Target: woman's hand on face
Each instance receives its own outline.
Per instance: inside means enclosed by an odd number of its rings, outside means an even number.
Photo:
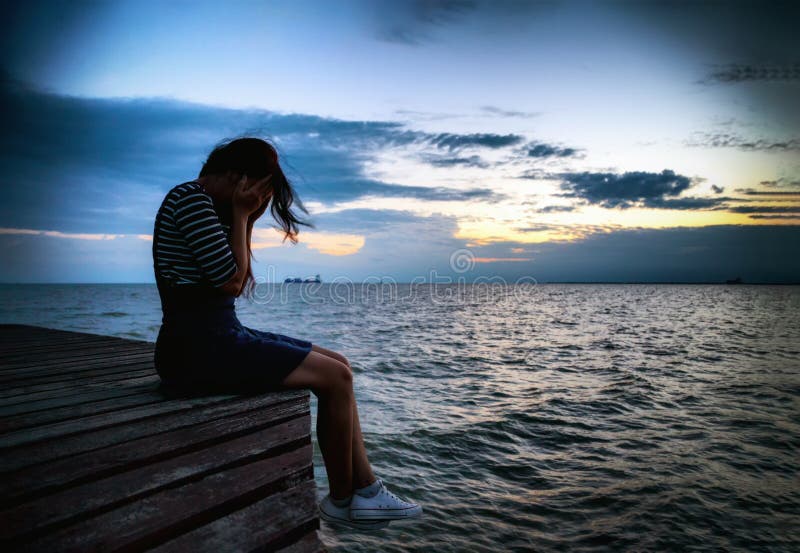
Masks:
[[[232,200],[234,212],[243,215],[248,216],[252,213],[259,210],[271,195],[271,191],[268,184],[272,177],[271,174],[261,180],[249,183],[246,175],[243,175],[234,189]]]

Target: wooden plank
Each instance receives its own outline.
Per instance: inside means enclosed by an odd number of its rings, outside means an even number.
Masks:
[[[176,487],[202,478],[208,474],[231,467],[245,464],[264,458],[271,457],[310,443],[310,414],[295,410],[298,417],[262,428],[254,432],[195,451],[66,489],[0,512],[0,540],[11,540],[22,541],[69,525],[103,512],[107,511],[169,487]],[[286,414],[273,407],[272,411],[285,418]],[[268,411],[263,414],[269,420],[273,412]]]
[[[0,336],[3,339],[13,339],[19,337],[32,337],[45,335],[50,336],[54,335],[61,336],[73,336],[77,337],[84,336],[98,336],[99,334],[82,331],[72,330],[34,325],[15,323],[0,323]]]
[[[58,351],[45,353],[41,355],[34,353],[19,355],[8,358],[4,357],[0,363],[0,372],[4,373],[10,370],[49,365],[63,364],[67,358],[70,363],[76,363],[85,361],[113,359],[118,356],[136,353],[153,353],[155,348],[149,348],[135,344],[126,344],[100,347],[91,347],[81,348],[78,353],[71,353],[67,355],[63,352]]]
[[[49,373],[16,379],[11,379],[2,383],[4,387],[9,386],[20,386],[37,385],[53,383],[70,382],[78,379],[104,375],[120,375],[124,373],[140,370],[144,368],[154,371],[153,360],[151,359],[145,360],[135,359],[131,361],[119,362],[113,366],[105,366],[101,365],[85,369],[77,370],[73,369],[60,372],[51,376],[45,376]]]
[[[137,384],[129,382],[126,386],[112,386],[97,388],[93,390],[84,390],[77,394],[44,398],[36,400],[23,401],[13,404],[0,406],[0,417],[9,417],[27,413],[49,410],[77,404],[88,404],[114,397],[121,397],[141,393],[145,391],[152,392],[158,389],[161,383],[160,378],[157,374],[152,374],[142,382]],[[162,394],[161,399],[164,399]]]
[[[0,348],[4,347],[27,346],[32,348],[38,345],[43,345],[55,341],[74,341],[102,339],[111,341],[128,342],[149,343],[145,341],[106,335],[88,333],[76,331],[71,331],[32,326],[26,327],[25,331],[14,334],[13,331],[10,335],[5,325],[0,324]]]
[[[298,545],[293,551],[324,551],[316,534],[319,524],[314,481],[306,481],[296,486],[252,504],[154,548],[150,553],[216,553],[224,551],[272,551]]]
[[[91,345],[119,345],[126,342],[122,339],[110,336],[88,335],[86,337],[58,338],[47,340],[38,340],[34,342],[8,344],[4,346],[0,346],[0,356],[12,355],[20,353],[31,352],[39,352],[53,350],[73,351],[80,348],[82,344]]]
[[[44,336],[74,337],[84,333],[65,331],[38,326],[24,325],[16,325],[0,324],[0,343],[14,343],[26,340],[40,339]]]
[[[0,358],[10,358],[15,356],[43,354],[54,351],[61,351],[67,354],[77,352],[83,347],[96,346],[107,346],[111,347],[121,345],[121,343],[117,340],[112,341],[107,339],[97,340],[85,340],[72,339],[67,342],[57,341],[50,341],[34,345],[21,345],[13,347],[9,346],[0,348]]]
[[[189,483],[177,488],[169,488],[113,510],[46,535],[25,544],[25,551],[64,552],[122,550],[131,551],[151,548],[271,495],[299,485],[313,478],[313,468],[308,462],[312,454],[312,444],[307,445],[274,458],[265,459],[209,475],[197,482]]]
[[[11,401],[16,397],[21,397],[27,395],[73,388],[78,389],[85,386],[89,387],[94,386],[103,386],[107,383],[124,380],[127,376],[112,373],[107,375],[97,375],[89,377],[78,377],[70,378],[66,383],[58,382],[49,382],[42,384],[35,383],[21,384],[15,387],[7,387],[0,391],[0,401]],[[137,370],[141,373],[133,377],[145,376],[148,374],[155,374],[154,368],[143,368]]]
[[[0,452],[7,449],[43,441],[50,441],[56,438],[81,434],[109,427],[117,427],[125,423],[139,423],[155,416],[189,411],[199,406],[237,399],[235,395],[219,395],[171,401],[164,401],[156,405],[151,405],[85,417],[79,419],[53,423],[26,430],[7,433],[0,437]]]
[[[163,393],[158,391],[161,382],[156,381],[140,387],[127,389],[121,389],[115,394],[105,391],[95,393],[104,397],[99,400],[82,402],[80,396],[74,396],[48,401],[53,407],[3,417],[0,421],[0,434],[12,432],[27,428],[60,422],[64,422],[88,416],[106,413],[137,406],[141,406],[164,401]],[[66,403],[59,407],[58,403]]]
[[[153,381],[157,381],[161,379],[154,370],[147,368],[131,376],[125,376],[111,375],[107,377],[96,377],[84,381],[75,379],[65,383],[57,383],[38,386],[31,386],[9,389],[7,394],[0,393],[0,406],[8,406],[40,400],[78,395],[100,389],[111,390],[120,387],[142,384]]]
[[[48,488],[55,488],[85,479],[91,474],[118,470],[122,466],[176,454],[183,450],[199,447],[197,443],[214,443],[223,435],[248,430],[265,422],[260,412],[271,405],[284,404],[287,409],[299,406],[308,410],[308,392],[302,393],[263,394],[249,398],[239,397],[237,401],[224,401],[187,412],[152,418],[145,424],[133,423],[80,435],[51,440],[3,452],[0,456],[0,471],[9,472],[0,481],[0,502],[12,501],[21,494],[30,494]]]
[[[92,368],[113,368],[120,365],[139,361],[154,360],[154,352],[139,350],[109,356],[104,356],[93,359],[72,359],[59,361],[55,360],[27,366],[21,366],[9,371],[0,372],[0,380],[9,381],[35,377],[69,373]]]
[[[14,382],[33,378],[64,375],[65,374],[78,373],[90,369],[98,369],[113,370],[122,365],[142,362],[153,361],[153,354],[145,352],[135,352],[131,354],[117,356],[111,361],[104,359],[86,361],[80,360],[61,363],[54,363],[52,367],[42,365],[25,368],[12,372],[0,374],[0,382]]]
[[[144,342],[139,343],[135,342],[117,341],[111,342],[79,341],[68,346],[53,344],[41,348],[25,348],[21,351],[15,352],[7,352],[3,353],[2,357],[4,361],[15,362],[19,360],[24,360],[33,357],[44,359],[63,357],[62,353],[70,357],[78,357],[88,353],[97,352],[112,351],[117,348],[153,348],[152,344]]]

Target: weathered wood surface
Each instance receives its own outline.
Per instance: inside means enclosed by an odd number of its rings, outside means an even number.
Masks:
[[[1,324],[0,333],[0,551],[143,551],[176,552],[277,551],[297,553],[327,551],[318,538],[319,522],[313,472],[308,390],[246,395],[175,396],[164,391],[152,364],[154,343],[24,325]]]

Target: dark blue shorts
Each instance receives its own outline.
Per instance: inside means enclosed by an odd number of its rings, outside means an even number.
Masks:
[[[162,324],[156,343],[155,354],[155,367],[165,386],[177,390],[219,393],[256,393],[284,389],[280,382],[302,362],[312,349],[312,342],[281,334],[255,329],[236,323],[194,328],[189,331],[184,327],[177,328]]]

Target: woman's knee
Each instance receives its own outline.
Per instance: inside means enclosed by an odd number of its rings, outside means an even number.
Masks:
[[[330,370],[329,384],[328,389],[334,392],[352,392],[353,386],[353,374],[351,368],[346,364],[337,360],[330,360],[335,367]]]
[[[348,359],[343,355],[337,352],[314,344],[311,348],[317,351],[342,363],[348,367],[350,367],[350,363]]]
[[[333,393],[352,393],[353,375],[349,366],[333,358],[317,352],[311,352],[298,367],[289,374],[283,381],[284,386],[309,388],[317,395],[327,395]]]

